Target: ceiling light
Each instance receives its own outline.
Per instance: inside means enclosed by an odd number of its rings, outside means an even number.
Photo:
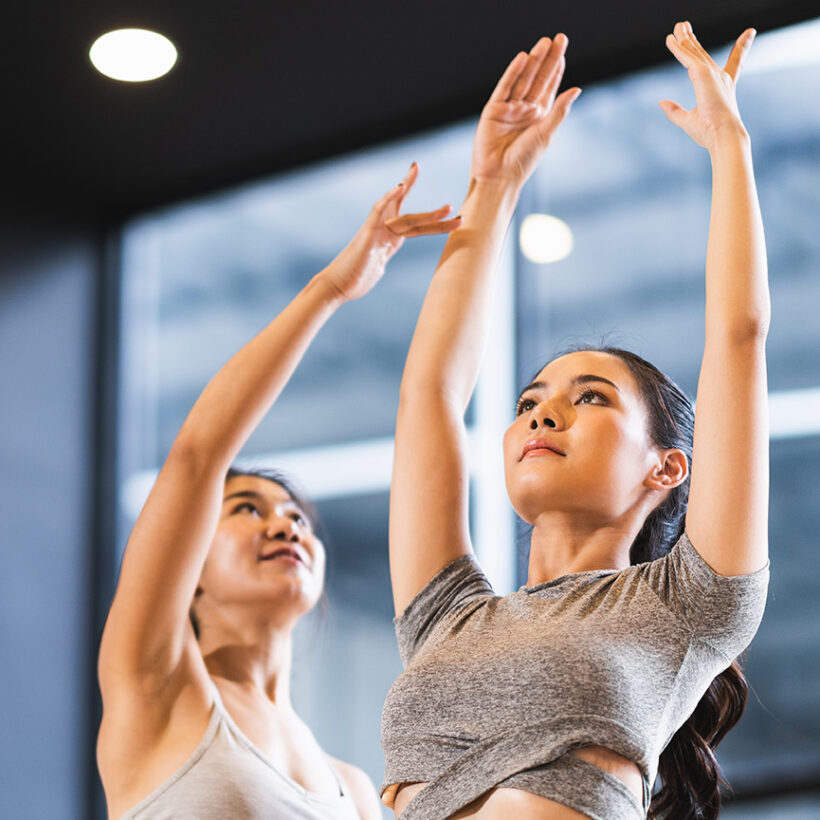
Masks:
[[[558,261],[568,256],[573,249],[573,236],[568,224],[553,216],[538,213],[529,215],[522,221],[519,237],[521,251],[528,260],[537,263],[546,263]]]
[[[177,51],[172,42],[162,35],[148,30],[131,28],[112,31],[103,35],[95,41],[89,52],[90,61],[102,74],[117,80],[132,82],[140,82],[155,79],[167,73],[177,61]]]

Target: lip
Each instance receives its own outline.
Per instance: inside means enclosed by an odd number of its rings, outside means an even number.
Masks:
[[[532,439],[526,442],[522,451],[520,460],[526,457],[529,453],[542,452],[550,452],[564,457],[567,455],[550,440],[546,438]]]
[[[281,560],[308,565],[301,551],[291,546],[284,547],[279,547],[271,551],[260,556],[259,561],[277,560]]]

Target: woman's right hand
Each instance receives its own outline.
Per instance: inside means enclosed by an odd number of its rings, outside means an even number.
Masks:
[[[460,217],[446,219],[452,206],[446,205],[432,212],[399,215],[399,211],[402,203],[418,177],[418,163],[413,163],[404,180],[384,195],[373,207],[365,222],[351,241],[320,275],[338,297],[345,301],[358,298],[369,292],[382,277],[387,262],[400,248],[406,237],[447,233],[460,226]]]
[[[532,173],[558,127],[581,92],[581,88],[573,87],[556,96],[565,68],[565,54],[568,42],[566,35],[558,33],[553,40],[547,37],[540,38],[529,54],[520,51],[508,66],[482,112],[475,135],[471,174],[473,180],[481,182],[507,182],[520,188]]]

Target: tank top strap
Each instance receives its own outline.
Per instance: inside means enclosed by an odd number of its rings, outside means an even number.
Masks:
[[[211,690],[214,700],[213,710],[224,718],[227,722],[231,723],[230,716],[227,711],[218,688],[212,678],[209,676],[208,678]]]

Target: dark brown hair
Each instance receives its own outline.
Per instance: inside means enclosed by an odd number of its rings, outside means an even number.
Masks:
[[[738,658],[730,666],[714,679],[691,715],[672,738],[660,756],[658,771],[662,787],[653,795],[648,817],[668,820],[713,820],[718,817],[721,801],[721,786],[728,788],[714,754],[714,749],[743,714],[748,696],[748,689]],[[620,348],[607,346],[577,346],[560,354],[586,351],[606,353],[617,357],[625,363],[635,379],[648,412],[648,434],[655,445],[664,449],[678,448],[685,453],[689,466],[689,474],[684,482],[672,490],[664,501],[650,513],[630,548],[630,562],[635,565],[665,556],[683,534],[689,492],[693,450],[694,408],[687,396],[669,377],[638,355]]]

